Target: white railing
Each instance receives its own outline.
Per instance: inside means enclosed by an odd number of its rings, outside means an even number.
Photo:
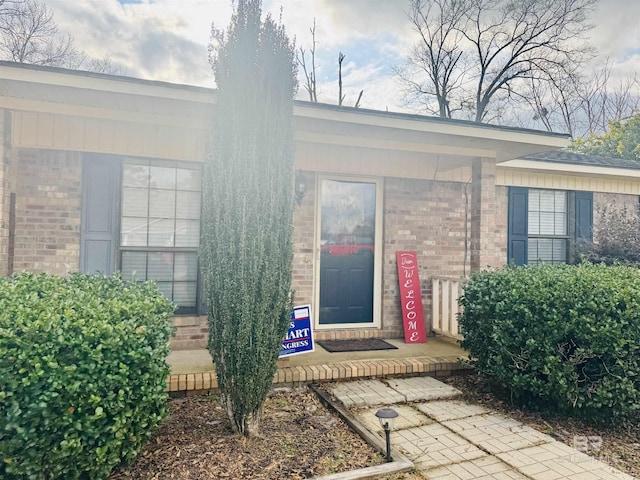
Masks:
[[[461,339],[457,317],[460,308],[458,305],[458,299],[461,294],[460,280],[456,278],[432,277],[432,328],[436,334],[454,338]]]

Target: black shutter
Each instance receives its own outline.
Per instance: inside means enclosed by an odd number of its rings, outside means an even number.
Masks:
[[[88,155],[84,157],[83,168],[82,203],[80,266],[80,270],[85,273],[102,273],[108,275],[114,274],[116,264],[116,252],[118,216],[118,201],[120,194],[121,163],[119,158],[105,155]]]
[[[508,217],[508,259],[509,263],[513,262],[517,265],[527,265],[528,235],[528,189],[520,187],[509,187],[509,194]]]
[[[575,229],[576,243],[592,242],[593,235],[592,231],[593,223],[593,193],[589,192],[575,191]]]

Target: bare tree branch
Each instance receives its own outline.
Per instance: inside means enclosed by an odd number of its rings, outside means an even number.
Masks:
[[[298,64],[302,69],[305,79],[304,89],[308,92],[310,102],[318,103],[317,96],[316,71],[315,55],[316,43],[316,21],[314,17],[312,28],[310,26],[310,31],[312,39],[312,46],[309,51],[310,53],[311,65],[307,67],[306,58],[306,51],[301,47],[299,48],[299,52],[296,52],[296,60]]]
[[[339,52],[338,59],[338,83],[339,87],[338,98],[338,106],[342,106],[345,96],[342,92],[342,63],[345,57],[345,55],[341,52]]]
[[[44,4],[37,0],[13,0],[0,3],[0,57],[16,62],[72,68],[78,68],[84,58],[84,54],[76,49],[71,35],[60,32],[53,18],[53,13]]]
[[[410,0],[409,19],[420,40],[411,51],[404,67],[397,69],[396,72],[404,84],[407,93],[422,102],[428,110],[442,117],[450,118],[453,112],[460,109],[451,105],[453,93],[460,88],[463,81],[464,70],[461,62],[464,52],[460,46],[462,35],[459,30],[460,24],[464,17],[464,12],[469,6],[469,0]],[[436,102],[436,106],[431,106],[432,99]]]
[[[547,82],[555,76],[568,77],[575,76],[580,66],[594,53],[582,36],[592,27],[585,22],[596,0],[409,0],[411,22],[420,40],[410,53],[406,66],[397,71],[407,90],[434,112],[443,117],[451,117],[456,112],[465,111],[480,123],[499,116],[505,102],[521,103],[526,102],[541,112],[540,98],[527,102],[523,95],[531,83]],[[433,108],[433,99],[437,108]]]

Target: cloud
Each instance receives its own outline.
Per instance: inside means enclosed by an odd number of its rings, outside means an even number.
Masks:
[[[213,21],[218,28],[227,28],[232,12],[232,0],[44,0],[53,12],[60,29],[73,35],[77,45],[93,58],[110,57],[115,64],[123,66],[131,76],[205,86],[214,86],[206,49]],[[404,111],[401,93],[391,68],[400,62],[416,39],[406,15],[408,0],[264,0],[264,9],[277,19],[281,16],[290,37],[296,39],[297,45],[309,48],[311,41],[309,29],[316,18],[318,77],[322,100],[337,103],[337,59],[339,51],[346,54],[343,75],[344,88],[348,96],[346,102],[352,104],[361,88],[365,90],[362,102],[363,107]],[[637,20],[640,16],[640,0],[601,0],[593,16],[595,27],[589,34],[593,44],[600,49],[601,55],[609,57],[616,67],[614,78],[623,78],[623,72],[640,71],[640,31],[637,27]],[[304,88],[300,87],[299,98],[306,98]]]
[[[108,56],[116,63],[123,66],[130,75],[144,78],[200,85],[214,86],[206,51],[212,21],[223,18],[223,24],[227,24],[231,14],[231,4],[225,1],[192,0],[185,2],[170,0],[146,1],[122,4],[115,0],[79,0],[72,2],[64,0],[48,0],[48,6],[54,11],[55,19],[61,30],[71,32],[79,48],[83,49],[88,56],[99,58]]]

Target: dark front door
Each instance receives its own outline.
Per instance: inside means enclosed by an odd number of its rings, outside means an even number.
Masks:
[[[373,323],[375,227],[376,183],[349,181],[321,180],[321,215],[320,302],[319,325],[330,325],[359,324],[364,325]]]

